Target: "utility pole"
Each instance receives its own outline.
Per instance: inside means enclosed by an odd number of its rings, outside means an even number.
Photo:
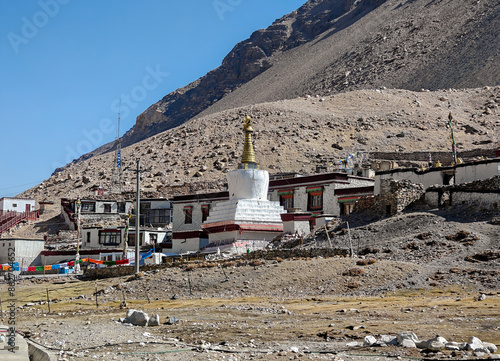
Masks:
[[[75,262],[74,269],[75,273],[79,273],[80,271],[80,261],[79,263],[80,257],[80,252],[79,254],[80,248],[81,228],[81,201],[80,197],[78,197],[76,202],[77,210],[77,228],[78,226],[77,233],[77,249]]]
[[[129,208],[126,220],[126,227],[124,232],[123,241],[124,245],[123,250],[123,260],[125,260],[127,255],[128,239],[128,235],[130,224],[130,220],[133,207],[132,204]]]
[[[140,254],[139,250],[140,236],[140,158],[137,158],[137,168],[136,172],[137,180],[137,186],[136,209],[136,224],[135,228],[136,228],[135,251],[135,275],[139,275],[140,266],[140,262],[139,258]]]
[[[136,172],[137,183],[136,190],[136,203],[135,207],[136,211],[135,213],[136,217],[135,228],[135,239],[136,237],[135,244],[135,274],[137,275],[139,274],[140,262],[139,257],[140,259],[140,252],[139,248],[140,240],[140,185],[140,175],[143,170],[147,172],[151,169],[141,170],[140,165],[140,158],[136,158],[137,166],[136,170],[131,170]],[[125,170],[129,170],[127,167]]]

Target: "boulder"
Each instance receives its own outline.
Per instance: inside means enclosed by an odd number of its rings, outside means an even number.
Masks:
[[[415,344],[420,341],[418,339],[418,338],[415,333],[409,332],[402,332],[397,335],[397,343],[400,345],[402,345],[403,341],[406,340],[410,340],[414,342]]]
[[[168,325],[172,325],[176,324],[179,320],[175,316],[171,316],[167,322]]]
[[[456,351],[465,350],[466,346],[466,344],[464,343],[453,342],[449,342],[445,344],[445,349],[447,350]]]
[[[396,336],[386,335],[381,335],[379,341],[380,344],[387,345],[396,345],[398,344],[398,340]]]
[[[365,335],[363,346],[372,346],[376,344],[377,343],[377,339],[373,336],[370,335],[366,336]]]
[[[495,344],[487,342],[483,342],[483,346],[484,346],[490,351],[488,352],[495,353],[499,350]]]
[[[159,315],[155,314],[152,314],[148,321],[147,326],[159,326],[160,324],[160,319]]]
[[[435,336],[437,337],[427,340],[425,347],[425,349],[426,349],[433,352],[438,352],[442,350],[448,342],[446,339],[440,336]]]
[[[472,351],[475,353],[480,352],[489,354],[491,352],[487,346],[478,338],[473,336],[469,340],[466,348],[468,351]]]
[[[126,323],[130,323],[137,326],[145,326],[148,324],[149,318],[147,314],[145,312],[131,309],[133,310],[131,310],[127,311]]]
[[[408,348],[417,348],[416,344],[413,340],[409,339],[403,339],[401,343],[400,344],[401,347]]]

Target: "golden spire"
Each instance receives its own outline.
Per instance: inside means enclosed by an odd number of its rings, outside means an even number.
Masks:
[[[242,158],[242,162],[240,168],[246,169],[251,168],[259,168],[258,164],[256,163],[255,154],[252,141],[252,136],[253,130],[250,116],[247,115],[245,118],[245,121],[243,125],[243,128],[245,132],[245,141],[243,154]]]

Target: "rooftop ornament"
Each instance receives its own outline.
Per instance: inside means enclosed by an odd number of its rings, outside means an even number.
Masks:
[[[244,122],[243,127],[245,134],[245,138],[244,149],[243,153],[242,160],[238,168],[241,169],[260,169],[259,164],[256,162],[255,153],[252,140],[252,136],[253,130],[251,122],[251,117],[247,115]]]

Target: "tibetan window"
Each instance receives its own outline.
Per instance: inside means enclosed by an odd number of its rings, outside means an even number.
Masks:
[[[294,191],[292,190],[284,190],[282,191],[278,191],[279,201],[280,199],[280,205],[286,210],[290,210],[288,209],[294,208]]]
[[[183,210],[185,218],[184,224],[192,224],[193,220],[192,219],[192,215],[193,207],[191,206],[185,206]]]
[[[310,187],[305,190],[308,194],[308,211],[319,211],[323,209],[323,187]]]
[[[99,243],[103,245],[110,245],[108,246],[119,245],[121,242],[121,231],[119,230],[100,230],[99,233]]]
[[[210,205],[208,204],[201,206],[202,216],[202,223],[204,222],[208,219],[210,211]]]

